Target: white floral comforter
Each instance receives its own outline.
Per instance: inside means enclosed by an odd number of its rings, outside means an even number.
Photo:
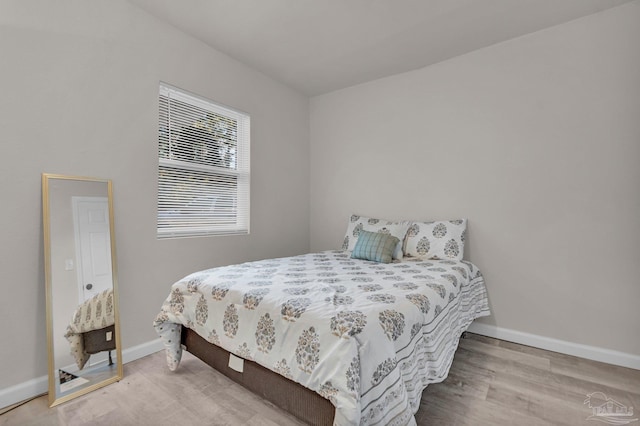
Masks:
[[[406,259],[398,263],[387,264],[351,259],[348,251],[330,251],[286,258],[266,260],[196,272],[175,283],[153,325],[165,343],[170,370],[177,368],[181,357],[180,324],[187,326],[211,342],[243,358],[252,360],[315,391],[332,402],[336,408],[334,425],[413,425],[423,389],[429,384],[442,381],[448,373],[461,334],[475,318],[490,315],[482,273],[472,264],[464,261]]]

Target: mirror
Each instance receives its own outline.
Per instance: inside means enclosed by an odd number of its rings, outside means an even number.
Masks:
[[[49,391],[49,406],[54,406],[119,380],[123,377],[118,307],[112,192],[111,180],[48,174],[42,174],[45,270],[46,284]]]

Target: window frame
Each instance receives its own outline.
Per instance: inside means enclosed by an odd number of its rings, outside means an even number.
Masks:
[[[158,180],[156,225],[157,239],[225,235],[249,235],[250,228],[250,116],[246,113],[160,81],[158,97],[159,106],[157,151],[158,155]],[[171,102],[187,104],[197,112],[187,118],[193,119],[192,126],[207,115],[199,117],[197,113],[211,113],[236,122],[236,138],[234,158],[235,169],[165,157],[172,156],[171,150],[174,144],[178,147],[177,131],[173,125],[171,114]],[[225,202],[224,208],[235,210],[233,223],[229,223],[230,217],[226,216],[226,223],[212,223],[216,219],[208,218],[206,214],[181,217],[167,218],[167,205],[174,205],[175,201],[169,202],[171,190],[162,190],[163,186],[173,188],[175,193],[182,197],[192,197],[192,202],[200,198],[230,197],[235,201],[232,207]],[[217,181],[221,192],[198,191],[197,186],[205,180],[211,185]],[[184,146],[185,142],[195,143],[199,140],[194,138],[182,138],[179,143]],[[163,156],[163,141],[168,144],[169,153]],[[163,120],[163,101],[167,106]],[[182,205],[188,213],[188,201]],[[163,140],[163,124],[166,134]],[[174,215],[181,214],[179,208]],[[211,223],[205,224],[206,219]],[[195,186],[188,186],[191,182]],[[235,180],[235,184],[229,183]]]

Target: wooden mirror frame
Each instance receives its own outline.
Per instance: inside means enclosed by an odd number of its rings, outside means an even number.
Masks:
[[[121,349],[121,342],[117,285],[117,276],[112,186],[112,180],[87,177],[71,176],[42,173],[42,188],[44,243],[44,255],[46,290],[46,315],[48,362],[48,382],[49,406],[52,407],[123,379],[123,367]],[[51,204],[50,191],[51,183],[58,180],[69,181],[104,183],[106,187],[106,194],[108,201],[111,273],[112,277],[114,319],[113,330],[115,342],[115,354],[116,360],[115,373],[104,379],[100,379],[95,383],[90,382],[75,391],[70,390],[64,395],[60,396],[57,392],[56,369],[63,366],[55,366],[54,335],[54,313],[52,257],[53,252],[51,226]],[[73,312],[69,312],[70,322]],[[108,358],[111,360],[111,350]]]

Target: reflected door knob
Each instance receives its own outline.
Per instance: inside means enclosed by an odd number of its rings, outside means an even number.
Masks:
[[[91,290],[93,286],[90,282],[89,284],[87,284],[85,288],[88,290]]]

